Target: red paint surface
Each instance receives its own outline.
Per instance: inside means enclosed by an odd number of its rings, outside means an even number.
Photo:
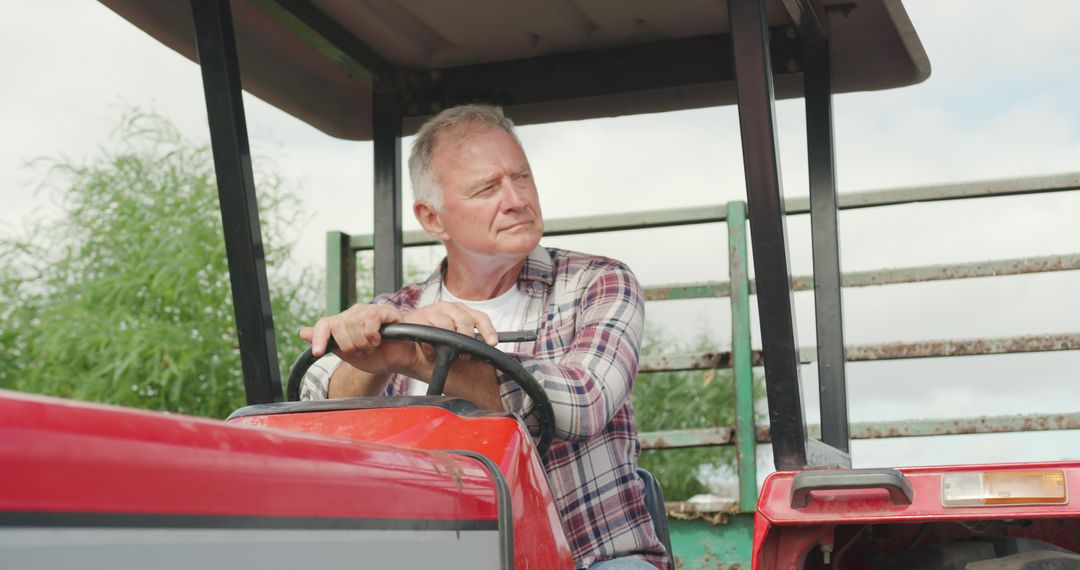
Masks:
[[[236,418],[232,423],[317,434],[389,445],[431,450],[454,449],[478,452],[492,459],[502,472],[511,491],[514,521],[515,563],[516,568],[568,568],[573,566],[572,556],[541,465],[529,436],[518,421],[509,417],[463,418],[441,408],[418,407],[285,414]]]
[[[442,409],[417,407],[381,410],[328,412],[241,418],[231,423],[82,403],[0,391],[0,511],[386,518],[394,519],[497,520],[496,486],[486,469],[476,460],[434,450],[469,449],[488,455],[503,470],[512,492],[515,529],[515,562],[518,568],[555,568],[572,566],[571,556],[542,471],[529,438],[517,421],[509,418],[464,419]]]
[[[1073,493],[1080,492],[1080,462],[1048,462],[1042,463],[943,466],[933,467],[899,468],[914,488],[912,505],[894,505],[886,490],[826,490],[813,492],[807,508],[796,509],[791,507],[791,489],[796,472],[776,472],[767,478],[761,491],[755,521],[752,561],[753,570],[765,570],[800,567],[797,563],[816,542],[802,539],[840,524],[849,525],[1019,519],[1033,519],[1037,523],[1024,534],[1068,547],[1073,546],[1075,538],[1053,536],[1053,529],[1060,526],[1056,521],[1046,520],[1046,524],[1037,524],[1040,519],[1069,520],[1060,532],[1068,533],[1080,528],[1080,503],[1073,499]],[[1064,505],[1013,505],[947,508],[942,505],[941,480],[943,474],[956,472],[1024,471],[1040,469],[1064,469],[1070,501]]]

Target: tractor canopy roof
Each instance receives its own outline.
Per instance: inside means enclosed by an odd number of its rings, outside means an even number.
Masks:
[[[712,0],[657,1],[653,0],[402,0],[363,2],[338,0],[232,0],[232,11],[242,84],[247,91],[336,138],[371,140],[373,94],[379,89],[392,94],[400,107],[405,135],[414,131],[423,117],[455,104],[485,100],[502,104],[519,125],[725,105],[736,102],[729,19],[725,3]],[[800,97],[803,91],[801,54],[794,30],[811,26],[823,31],[829,42],[833,93],[883,89],[917,83],[929,77],[929,61],[900,0],[766,0],[776,98]],[[102,0],[108,7],[172,49],[194,61],[198,60],[190,1]]]

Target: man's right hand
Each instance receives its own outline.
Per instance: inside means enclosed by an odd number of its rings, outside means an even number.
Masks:
[[[403,321],[402,314],[392,305],[357,304],[339,314],[322,318],[312,327],[304,327],[300,332],[300,337],[311,344],[313,355],[319,358],[325,354],[328,341],[332,334],[339,347],[335,353],[355,368],[374,374],[400,373],[415,368],[419,354],[415,343],[410,341],[383,341],[380,332],[382,326]]]

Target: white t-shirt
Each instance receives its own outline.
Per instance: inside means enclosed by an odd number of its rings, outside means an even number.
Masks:
[[[491,321],[496,331],[501,332],[520,330],[525,322],[525,313],[528,300],[528,296],[520,292],[516,284],[504,293],[492,299],[484,300],[465,300],[456,297],[442,284],[436,302],[440,301],[461,303],[471,309],[485,313]],[[410,394],[419,395],[426,394],[428,384],[418,381],[411,381],[409,388]],[[516,343],[512,342],[498,343],[495,348],[505,351],[512,351]]]

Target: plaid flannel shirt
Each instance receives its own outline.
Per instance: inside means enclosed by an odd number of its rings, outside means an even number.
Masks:
[[[537,341],[518,343],[511,355],[545,387],[555,411],[555,441],[542,460],[578,569],[611,558],[635,555],[663,569],[670,561],[654,531],[645,503],[643,483],[636,473],[636,461],[640,452],[630,394],[637,371],[645,307],[639,285],[631,270],[616,260],[539,246],[528,256],[516,285],[529,299],[522,329],[538,331]],[[446,260],[425,282],[405,286],[394,294],[380,296],[374,302],[393,304],[404,313],[437,301]],[[304,380],[302,399],[325,399],[328,381],[340,360],[331,354],[313,365]],[[532,424],[532,400],[514,383],[498,375],[503,406]],[[406,394],[411,379],[395,374],[388,387],[388,394]]]

